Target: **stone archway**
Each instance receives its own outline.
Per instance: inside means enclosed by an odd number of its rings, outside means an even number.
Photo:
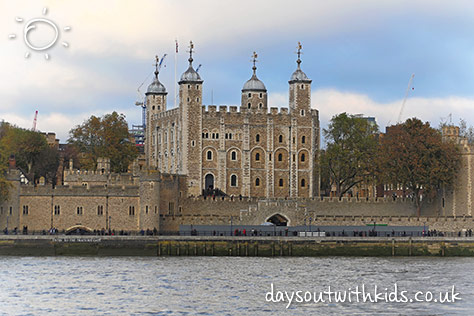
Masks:
[[[207,174],[205,177],[205,190],[211,189],[210,190],[214,189],[214,178],[213,174]]]
[[[81,225],[75,225],[70,227],[65,231],[66,236],[67,235],[85,235],[92,234],[93,230],[91,228]]]
[[[284,216],[280,214],[274,214],[265,221],[273,224],[277,226],[288,226],[289,220]]]

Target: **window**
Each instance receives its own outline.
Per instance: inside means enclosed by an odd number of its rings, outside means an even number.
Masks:
[[[255,186],[258,186],[256,187],[260,186],[260,179],[258,178],[256,178],[255,182]]]
[[[263,97],[263,93],[260,93],[259,96],[261,99]]]
[[[251,103],[248,103],[248,109],[252,108],[251,107]]]
[[[301,87],[301,89],[304,89],[304,84],[302,84]]]
[[[207,160],[212,160],[212,152],[213,151],[209,150],[207,152]]]
[[[189,96],[187,99],[187,102],[191,101],[190,100]]]
[[[160,106],[157,106],[157,110],[160,110]]]
[[[97,214],[98,216],[102,216],[103,214],[103,207],[104,206],[100,205],[97,207]]]
[[[153,104],[152,109],[153,110],[155,110],[155,106]]]
[[[192,88],[191,87],[191,85],[188,85],[188,89]]]
[[[232,187],[236,187],[237,185],[237,176],[235,175],[231,175],[231,185]]]
[[[23,213],[24,215],[28,215],[28,205],[24,205],[23,208]]]
[[[282,187],[283,187],[283,179],[279,179],[279,186]]]
[[[84,207],[81,206],[77,207],[77,215],[83,215],[83,208]]]
[[[305,187],[305,179],[301,179],[301,187]]]
[[[279,135],[279,142],[282,143],[283,141],[283,136],[281,135]]]
[[[304,145],[305,142],[305,136],[302,136],[301,141]]]
[[[54,215],[60,215],[60,207],[59,205],[55,205],[54,208]]]
[[[236,161],[237,160],[236,157],[237,159],[236,155],[236,151],[232,151],[231,154],[231,159],[232,161]]]
[[[296,160],[296,156],[297,155],[293,154],[293,159],[294,163]]]
[[[201,100],[198,98],[196,98],[196,102],[199,102]]]
[[[145,208],[145,213],[148,214],[149,209],[148,204]]]
[[[12,215],[12,208],[10,205],[9,211],[9,215]]]
[[[130,216],[134,216],[135,214],[135,210],[134,206],[129,206],[129,214]]]
[[[305,155],[303,152],[301,155],[301,162],[304,162],[305,160]]]
[[[195,143],[194,139],[191,143],[191,146],[194,147],[195,147]]]
[[[280,161],[284,160],[281,158],[283,158],[281,153],[279,153],[278,156],[278,161],[282,162]]]
[[[259,103],[259,109],[262,109],[263,105],[262,103]]]
[[[248,93],[248,98],[251,98],[251,93]]]
[[[270,162],[272,158],[272,154],[270,153],[269,153],[269,160]]]
[[[303,110],[301,110],[301,116],[304,116],[305,115],[305,111]]]
[[[260,153],[256,153],[255,158],[256,161],[260,161]]]
[[[260,140],[260,136],[258,133],[256,136],[256,142],[259,142]]]

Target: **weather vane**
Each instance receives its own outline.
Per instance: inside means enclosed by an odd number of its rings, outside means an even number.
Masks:
[[[190,41],[189,50],[190,56],[190,60],[192,60],[192,55],[194,47],[194,45],[192,41]]]

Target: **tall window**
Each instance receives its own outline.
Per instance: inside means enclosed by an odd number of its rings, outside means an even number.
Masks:
[[[258,133],[256,136],[256,142],[259,142],[260,140],[260,136]]]
[[[232,187],[236,187],[237,185],[237,176],[235,175],[231,175],[231,185]]]
[[[129,214],[130,216],[134,216],[135,214],[135,210],[134,206],[129,206]]]
[[[209,150],[207,152],[207,160],[212,160],[212,152],[213,151]]]
[[[54,215],[60,215],[60,207],[59,205],[55,205],[54,208]]]
[[[23,205],[23,213],[24,215],[28,215],[28,205]]]
[[[301,162],[304,162],[305,160],[305,155],[303,152],[301,155]]]
[[[236,157],[237,159],[236,155],[236,151],[232,151],[231,154],[231,159],[232,161],[236,161],[237,160]]]
[[[282,187],[283,187],[283,179],[279,179],[279,186]]]
[[[302,136],[301,141],[304,145],[305,142],[305,136]]]
[[[81,206],[77,207],[77,215],[83,215],[83,208],[84,207]]]
[[[258,178],[256,178],[255,182],[255,186],[258,186],[256,187],[260,186],[260,179]]]
[[[301,179],[301,187],[305,187],[305,179]]]
[[[104,206],[100,205],[97,207],[97,214],[98,216],[102,216],[103,214],[103,207]]]
[[[260,161],[260,153],[256,153],[255,158],[256,161]]]
[[[279,142],[282,143],[283,141],[283,136],[281,135],[279,135]]]
[[[278,156],[278,161],[282,162],[280,161],[284,160],[281,158],[283,158],[281,153],[279,153]]]

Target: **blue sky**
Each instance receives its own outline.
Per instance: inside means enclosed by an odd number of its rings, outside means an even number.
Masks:
[[[396,123],[410,75],[415,74],[414,83],[402,115],[403,119],[415,116],[436,126],[451,113],[455,124],[461,117],[474,125],[474,41],[474,3],[470,1],[341,1],[299,1],[295,6],[289,1],[188,1],[101,1],[97,3],[73,1],[2,1],[0,5],[0,26],[3,36],[0,52],[0,118],[30,129],[35,110],[39,111],[38,128],[43,131],[54,131],[66,142],[69,129],[82,122],[92,114],[101,115],[115,110],[126,115],[129,123],[140,123],[140,109],[133,105],[137,99],[136,89],[151,72],[155,54],[168,54],[159,78],[168,89],[168,105],[173,107],[174,59],[174,39],[179,39],[178,76],[187,68],[187,47],[190,39],[196,44],[195,66],[202,64],[200,73],[204,81],[203,102],[210,105],[212,95],[215,104],[237,105],[240,101],[240,89],[251,74],[250,56],[254,50],[259,54],[258,75],[268,89],[270,106],[288,106],[288,80],[295,67],[297,41],[303,44],[302,68],[313,81],[312,106],[320,111],[321,122],[324,127],[331,117],[339,112],[360,113],[376,117],[382,131],[387,123]],[[22,38],[24,24],[14,21],[17,16],[26,20],[42,16],[55,22],[61,29],[58,44],[48,50],[49,60],[44,59],[44,53],[29,50]],[[30,35],[31,40],[40,43],[49,39],[51,34],[40,29]],[[70,26],[72,31],[64,32],[63,26]],[[60,44],[64,41],[70,44],[67,49]],[[17,34],[17,38],[9,39],[9,34]],[[26,51],[30,51],[29,59],[24,58]],[[42,12],[45,7],[49,9],[44,16]],[[142,87],[143,92],[152,78]]]

